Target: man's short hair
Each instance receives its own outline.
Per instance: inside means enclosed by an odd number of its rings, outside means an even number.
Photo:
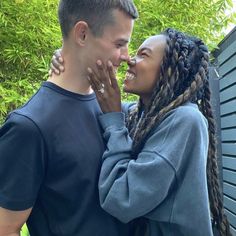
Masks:
[[[136,19],[138,17],[138,13],[136,8],[132,0],[60,0],[58,12],[61,29],[63,38],[67,38],[71,30],[75,25],[79,21],[85,21],[89,26],[93,34],[98,37],[102,36],[104,27],[110,24],[114,24],[113,10],[118,9],[122,11],[132,18],[132,19]]]

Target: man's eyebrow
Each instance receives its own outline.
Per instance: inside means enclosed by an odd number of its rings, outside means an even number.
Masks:
[[[130,40],[124,39],[118,39],[114,42],[119,43],[126,44],[130,42]]]

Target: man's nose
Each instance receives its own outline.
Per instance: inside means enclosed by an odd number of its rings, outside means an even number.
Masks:
[[[122,50],[120,58],[123,62],[124,61],[128,62],[130,59],[129,52],[128,51],[128,47],[124,47]]]

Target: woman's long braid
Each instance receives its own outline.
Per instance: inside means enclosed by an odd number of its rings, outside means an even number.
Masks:
[[[208,191],[211,211],[212,215],[213,223],[217,228],[219,230],[220,234],[226,236],[231,235],[230,230],[229,223],[226,216],[225,217],[224,210],[222,196],[220,188],[219,179],[217,160],[216,139],[216,133],[215,122],[210,101],[211,96],[211,92],[209,87],[209,83],[208,78],[205,82],[204,88],[203,97],[199,105],[199,109],[208,120],[208,125],[209,143],[208,152],[207,171]],[[206,71],[208,77],[208,70],[207,66],[209,61],[208,51],[204,44],[199,40],[195,43],[197,44],[202,55],[201,58],[201,63],[200,67]]]
[[[140,119],[139,118],[143,108],[143,105],[140,99],[137,105],[137,107],[130,111],[129,112],[129,113],[126,119],[127,128],[128,128],[130,136],[133,137],[133,135],[135,131],[137,126],[140,122]]]
[[[199,86],[202,83],[201,78],[198,74],[194,77],[190,83],[186,84],[187,88],[183,86],[184,82],[188,76],[189,67],[188,56],[192,49],[188,42],[183,34],[172,30],[168,29],[165,34],[167,34],[167,45],[162,67],[161,72],[160,78],[157,84],[157,88],[154,92],[150,104],[144,117],[136,128],[135,132],[133,136],[134,143],[133,144],[133,156],[135,156],[140,152],[147,137],[152,129],[158,124],[168,111],[169,111],[188,101],[193,97],[195,97]]]
[[[194,102],[198,105],[200,110],[208,121],[209,127],[209,147],[207,165],[207,171],[208,191],[213,222],[218,229],[221,236],[229,236],[231,235],[228,222],[223,209],[223,203],[219,183],[216,152],[215,126],[214,119],[210,103],[210,92],[208,78],[209,53],[202,41],[192,37],[190,37],[171,29],[167,29],[164,33],[167,37],[167,46],[161,69],[160,77],[150,103],[146,110],[148,111],[143,118],[139,120],[138,112],[140,112],[141,106],[139,108],[133,115],[137,119],[135,121],[131,118],[128,123],[130,124],[129,131],[132,126],[133,150],[133,157],[135,158],[142,149],[147,137],[150,133],[161,121],[167,113],[188,101]]]

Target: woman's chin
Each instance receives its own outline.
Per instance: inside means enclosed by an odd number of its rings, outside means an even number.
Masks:
[[[123,91],[127,93],[133,92],[129,89],[131,89],[131,81],[130,81],[126,79],[125,79],[123,83]]]
[[[123,86],[123,92],[128,93],[129,93],[129,91],[126,86]]]
[[[125,85],[123,87],[123,92],[131,94],[134,94],[134,91],[129,87]]]
[[[129,87],[125,82],[123,85],[123,92],[129,93],[130,91]]]

